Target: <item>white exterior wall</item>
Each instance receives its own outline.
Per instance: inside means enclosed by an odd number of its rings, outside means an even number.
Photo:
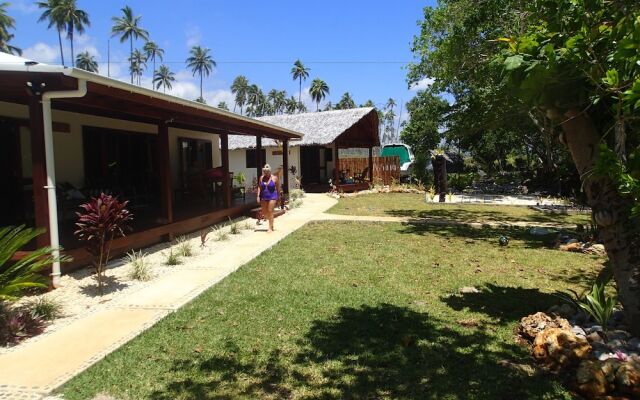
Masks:
[[[245,187],[250,187],[254,179],[257,179],[255,168],[246,168],[246,149],[236,149],[229,151],[230,172],[234,172],[235,175],[242,171],[245,175],[246,179]],[[282,155],[274,155],[273,152],[279,150],[274,147],[263,147],[266,151],[266,161],[271,167],[274,172],[283,164]],[[300,146],[289,146],[289,166],[296,166],[298,173],[300,173]],[[295,188],[295,177],[289,172],[289,188],[291,189]]]
[[[56,110],[52,110],[53,122],[67,123],[70,127],[70,133],[54,132],[54,147],[56,178],[57,182],[69,182],[75,186],[80,188],[84,186],[84,168],[83,139],[82,132],[83,126],[89,126],[152,134],[157,134],[157,125],[148,124]],[[212,163],[214,167],[221,165],[221,160],[218,135],[174,128],[169,128],[170,154],[172,177],[172,186],[179,187],[179,160],[178,137],[211,140],[212,144]],[[32,168],[31,164],[30,135],[29,129],[25,127],[20,128],[23,177],[31,177]],[[12,103],[0,102],[0,116],[21,119],[29,119],[28,106]]]

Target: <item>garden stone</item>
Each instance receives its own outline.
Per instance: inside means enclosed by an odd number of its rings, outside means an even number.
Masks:
[[[603,330],[602,326],[598,325],[594,325],[592,326],[584,329],[587,334],[590,334],[596,332],[602,332]]]
[[[481,291],[474,287],[463,287],[459,289],[459,292],[462,294],[470,294],[481,293],[479,292]]]
[[[626,348],[626,343],[624,340],[616,339],[612,339],[614,340],[610,340],[607,342],[607,346],[612,350],[615,350],[622,349]]]
[[[596,343],[600,343],[604,344],[604,341],[602,337],[596,332],[592,332],[587,335],[586,338],[589,342]]]
[[[602,353],[598,358],[598,360],[603,361],[610,359],[616,358],[616,355],[613,353]]]
[[[533,344],[532,355],[536,361],[552,371],[557,371],[571,366],[577,364],[581,360],[586,358],[591,354],[592,348],[586,339],[579,337],[572,333],[570,329],[554,328],[548,328],[537,334]]]
[[[575,335],[581,337],[586,338],[586,334],[584,330],[579,326],[576,325],[572,327],[571,330]]]
[[[610,351],[607,345],[603,343],[599,342],[591,342],[592,347],[594,351],[598,351],[601,353]]]
[[[629,348],[630,349],[636,351],[640,351],[640,339],[634,337],[629,340],[627,344]]]
[[[620,392],[631,395],[634,399],[640,397],[640,363],[633,361],[622,363],[617,369],[615,373],[615,379],[616,387]]]
[[[624,320],[624,312],[621,310],[614,310],[612,314],[612,320],[616,321],[620,321]]]
[[[556,313],[565,318],[569,318],[570,317],[574,314],[574,308],[567,304],[562,304],[558,309]]]
[[[601,362],[589,360],[583,360],[580,364],[576,372],[576,378],[577,388],[579,392],[588,398],[594,398],[605,395],[610,389],[610,385],[601,367]]]
[[[552,317],[542,312],[539,312],[522,318],[514,330],[516,335],[522,340],[531,344],[533,341],[540,332],[548,328],[561,328],[565,330],[571,331],[571,326],[566,319],[556,316]]]
[[[628,332],[621,330],[612,330],[607,333],[607,335],[608,339],[613,340],[617,339],[622,340],[626,340],[631,336]]]

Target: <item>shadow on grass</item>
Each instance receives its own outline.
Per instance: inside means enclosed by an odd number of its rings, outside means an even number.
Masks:
[[[482,326],[471,330],[455,330],[448,327],[446,322],[402,306],[382,304],[376,306],[343,307],[330,319],[314,321],[305,336],[299,340],[297,350],[286,353],[277,349],[263,353],[262,357],[229,343],[223,355],[197,360],[177,360],[173,369],[190,378],[167,382],[164,389],[153,394],[152,399],[217,399],[243,397],[254,398],[356,399],[398,398],[409,399],[435,398],[484,399],[542,398],[544,394],[556,394],[561,397],[559,387],[554,380],[501,365],[500,360],[523,358],[523,350],[514,344],[502,342]]]
[[[568,215],[562,214],[548,214],[541,212],[531,210],[532,214],[517,216],[504,212],[499,211],[500,206],[490,206],[496,208],[496,211],[463,209],[455,207],[457,205],[451,205],[451,209],[433,209],[429,210],[411,209],[396,209],[386,210],[387,215],[399,217],[433,218],[463,222],[515,222],[548,223],[563,224],[572,223]]]
[[[499,320],[500,324],[511,324],[517,321],[524,316],[546,309],[555,304],[559,303],[559,299],[551,294],[541,292],[537,289],[533,289],[517,287],[505,287],[492,284],[488,284],[483,287],[479,293],[468,293],[442,297],[440,300],[456,311],[468,310],[474,312],[478,312]]]
[[[497,247],[500,236],[506,236],[510,239],[521,240],[527,248],[552,248],[556,237],[555,232],[547,235],[534,235],[530,233],[530,228],[510,227],[487,227],[475,228],[467,226],[439,224],[430,224],[417,220],[404,223],[398,233],[422,235],[434,234],[445,237],[469,239],[495,242]]]

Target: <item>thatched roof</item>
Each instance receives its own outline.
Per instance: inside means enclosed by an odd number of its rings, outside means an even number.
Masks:
[[[377,111],[372,107],[342,110],[338,110],[297,114],[288,114],[260,117],[257,120],[304,134],[302,140],[289,142],[291,146],[306,145],[329,145],[335,141],[345,146],[362,147],[379,146],[378,131],[378,118]],[[229,135],[229,149],[255,148],[256,143],[255,137]],[[270,139],[262,139],[262,147],[276,146],[275,140]]]

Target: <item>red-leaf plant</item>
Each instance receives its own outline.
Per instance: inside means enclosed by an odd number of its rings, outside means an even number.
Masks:
[[[127,208],[128,201],[121,202],[115,197],[101,193],[99,197],[93,198],[87,203],[80,205],[83,211],[76,213],[78,217],[77,228],[75,234],[80,241],[85,242],[85,247],[94,257],[93,262],[101,294],[103,290],[104,275],[109,258],[113,239],[124,236],[126,231],[131,229],[127,222],[132,220],[133,216]]]

